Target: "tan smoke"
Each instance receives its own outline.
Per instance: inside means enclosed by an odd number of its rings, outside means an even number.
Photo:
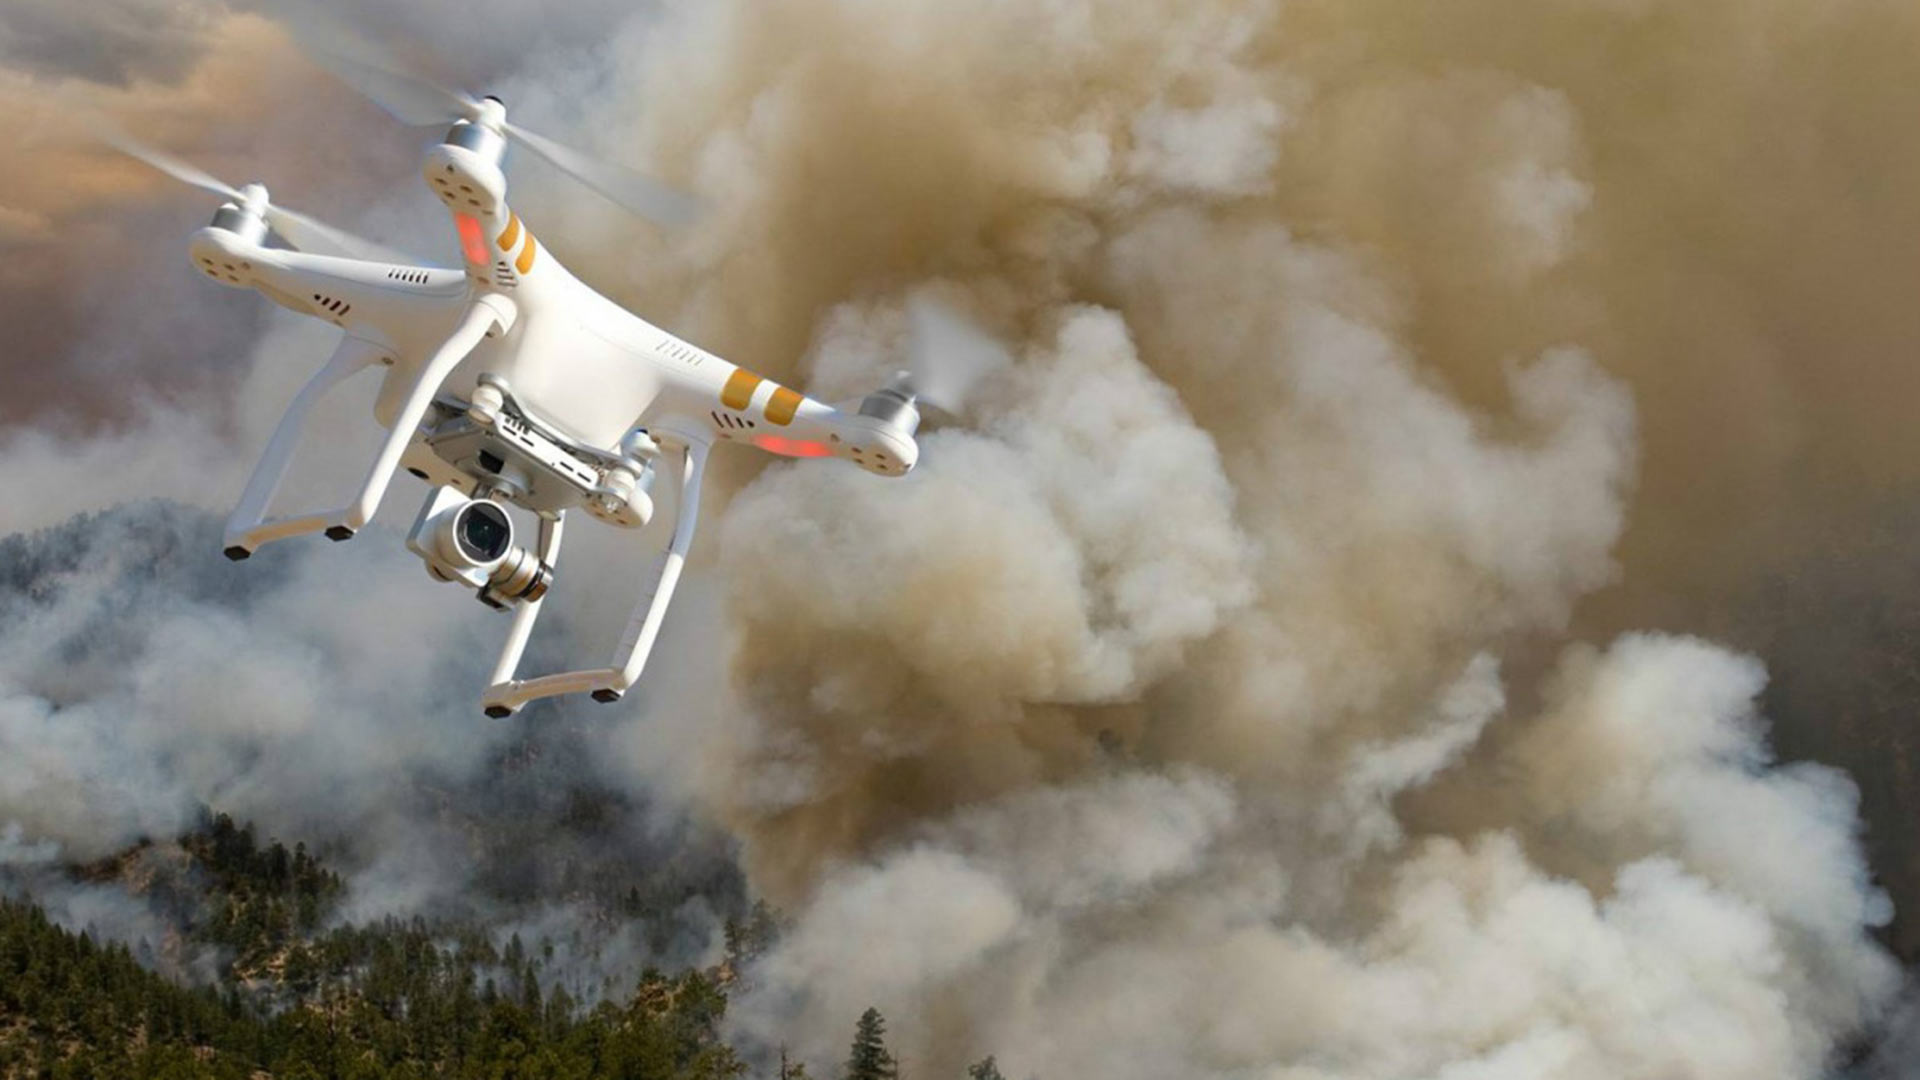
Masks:
[[[1831,486],[1810,503],[1847,507],[1913,475],[1891,426],[1889,349],[1920,342],[1901,283],[1920,280],[1912,245],[1920,153],[1897,119],[1920,19],[1878,4],[1604,2],[972,5],[794,0],[690,7],[636,34],[649,115],[642,141],[714,195],[717,219],[681,251],[687,317],[732,354],[833,397],[857,393],[898,363],[904,299],[933,282],[1011,344],[1014,365],[990,377],[961,426],[926,437],[922,469],[900,484],[833,469],[776,466],[737,495],[721,527],[719,569],[731,596],[734,708],[719,710],[700,757],[709,801],[743,838],[754,880],[798,919],[744,998],[742,1027],[830,1061],[835,1033],[867,1002],[886,1004],[911,1067],[946,1072],[987,1051],[1037,1076],[1812,1076],[1893,991],[1894,968],[1867,935],[1889,917],[1858,852],[1853,788],[1830,770],[1773,768],[1755,710],[1757,664],[1687,638],[1638,637],[1548,660],[1572,629],[1630,624],[1674,580],[1701,587],[1797,541],[1768,505],[1776,484]],[[1623,579],[1625,583],[1576,624],[1580,600]],[[1842,415],[1850,429],[1815,441],[1806,427]]]
[[[755,884],[795,917],[784,943],[749,974],[733,1010],[741,1031],[828,1066],[858,1011],[879,1004],[912,1074],[948,1073],[991,1051],[1012,1075],[1152,1077],[1815,1077],[1892,996],[1895,970],[1867,935],[1889,915],[1860,858],[1854,788],[1831,769],[1774,766],[1756,710],[1759,664],[1697,639],[1614,633],[1672,617],[1798,549],[1815,523],[1847,519],[1912,482],[1920,275],[1920,9],[1865,0],[1276,1],[709,0],[639,17],[581,64],[546,64],[507,89],[518,113],[662,167],[710,200],[709,221],[665,245],[515,173],[553,235],[598,238],[565,256],[585,277],[730,357],[833,399],[863,392],[899,364],[907,298],[930,288],[995,332],[1013,353],[903,482],[832,467],[722,462],[735,496],[701,538],[726,594],[727,680],[656,671],[654,710],[626,730],[740,836]],[[112,107],[183,118],[158,139],[219,169],[223,151],[292,171],[344,145],[319,82],[259,20],[227,17],[225,42],[164,98],[104,90]],[[155,482],[123,473],[128,461],[198,490],[219,439],[170,411],[150,427],[79,445],[38,432],[9,434],[11,512],[20,528]],[[64,231],[122,193],[125,171],[91,159],[24,171],[0,216],[0,236],[82,275],[115,259],[112,234]],[[268,356],[292,336],[273,332],[232,404],[249,443],[299,375]],[[217,133],[277,115],[266,145],[226,145]],[[42,103],[45,87],[13,82],[0,92]]]

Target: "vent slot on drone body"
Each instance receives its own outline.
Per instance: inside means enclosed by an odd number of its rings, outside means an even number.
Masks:
[[[706,353],[669,335],[663,338],[658,347],[663,355],[686,363],[690,366],[699,366],[706,358]]]
[[[325,296],[321,294],[312,294],[313,302],[325,309],[337,318],[345,316],[351,309],[351,304],[339,299]]]
[[[426,284],[429,279],[428,274],[423,271],[399,269],[390,269],[387,276],[391,280],[396,280],[414,284]]]

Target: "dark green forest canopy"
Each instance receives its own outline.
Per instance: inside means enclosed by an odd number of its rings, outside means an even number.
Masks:
[[[645,969],[630,988],[590,1004],[540,977],[551,944],[512,937],[501,947],[484,926],[399,920],[322,929],[343,888],[339,877],[303,846],[259,841],[251,827],[211,813],[179,843],[203,889],[198,918],[185,933],[225,957],[217,985],[184,986],[142,966],[129,947],[61,927],[29,900],[0,900],[0,1078],[343,1077],[609,1077],[690,1080],[750,1075],[747,1055],[722,1040],[721,1022],[742,970],[779,935],[775,916],[764,905],[725,926],[726,953],[718,964],[673,972]],[[872,1008],[856,1024],[849,1077],[891,1076],[896,1064],[883,1042],[884,1022]],[[130,854],[73,870],[80,879],[108,880]],[[635,893],[625,916],[644,919],[646,899]],[[781,1053],[778,1076],[806,1076]]]
[[[140,967],[123,945],[103,945],[54,925],[32,904],[0,900],[0,1074],[10,1077],[249,1077],[265,1071],[276,1077],[423,1077],[427,1076],[705,1078],[745,1075],[744,1063],[717,1035],[727,999],[715,971],[645,972],[630,1000],[580,1010],[563,991],[544,996],[525,959],[519,972],[499,980],[480,954],[439,946],[423,926],[395,923],[330,935],[318,942],[319,972],[296,1006],[276,1011],[262,1009],[238,989],[184,988]]]

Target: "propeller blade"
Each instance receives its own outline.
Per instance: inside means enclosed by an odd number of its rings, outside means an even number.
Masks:
[[[169,176],[186,184],[232,200],[237,204],[243,201],[243,193],[199,169],[116,131],[102,128],[101,135],[111,146]]]
[[[403,124],[418,126],[446,124],[459,119],[478,120],[483,114],[480,100],[397,70],[398,63],[337,23],[337,13],[294,0],[278,0],[282,18],[293,32],[299,45],[318,63],[348,85],[360,91]],[[661,182],[571,148],[521,126],[508,122],[501,124],[504,133],[567,174],[577,178],[612,201],[663,226],[685,225],[697,216],[698,204],[693,198]]]
[[[410,66],[374,38],[355,29],[353,19],[337,5],[321,0],[259,0],[260,4],[285,30],[291,39],[313,62],[364,95],[406,126],[446,125],[459,118],[472,118],[477,104],[472,98],[405,71]]]
[[[362,238],[301,213],[273,204],[269,201],[260,207],[260,212],[270,228],[295,249],[304,252],[372,261],[411,265],[418,261],[392,249]],[[247,194],[198,168],[103,125],[100,129],[100,136],[115,148],[186,184],[225,198],[238,205],[246,205]]]
[[[403,253],[357,236],[298,212],[270,204],[266,207],[264,215],[269,227],[297,250],[308,253],[330,255],[372,262],[414,265],[420,261]]]
[[[301,44],[312,58],[349,86],[357,90],[405,125],[421,127],[449,124],[458,119],[471,118],[477,111],[478,103],[470,97],[414,76],[400,73],[383,63],[362,55],[351,55],[338,45],[305,41]]]
[[[696,199],[657,180],[575,150],[516,124],[509,123],[504,126],[508,134],[562,171],[578,179],[612,201],[663,226],[684,226],[697,217],[699,208]]]
[[[983,376],[1012,365],[1012,357],[1006,348],[989,333],[954,308],[922,292],[907,301],[909,381],[916,398],[956,417]]]

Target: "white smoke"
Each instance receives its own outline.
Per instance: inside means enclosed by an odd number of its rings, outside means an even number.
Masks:
[[[1865,156],[1891,126],[1828,121],[1889,112],[1873,87],[1909,71],[1915,18],[1852,0],[1813,10],[1806,0],[1493,3],[986,3],[787,0],[665,5],[562,55],[566,77],[518,76],[526,114],[698,186],[713,212],[691,235],[645,243],[585,200],[552,201],[552,242],[583,275],[720,353],[837,399],[890,375],[912,297],[936,288],[1008,343],[1013,362],[982,377],[958,425],[924,434],[922,466],[899,482],[819,463],[776,464],[746,482],[702,540],[724,597],[694,585],[667,654],[591,769],[634,790],[669,791],[733,830],[754,886],[787,908],[794,926],[738,985],[733,1033],[830,1070],[855,1015],[877,1004],[909,1072],[948,1072],[992,1052],[1012,1074],[1284,1078],[1817,1077],[1892,1004],[1899,974],[1872,936],[1891,916],[1861,857],[1855,789],[1833,769],[1775,763],[1757,709],[1761,664],[1701,640],[1645,634],[1581,644],[1581,603],[1613,585],[1637,597],[1710,566],[1794,447],[1790,387],[1809,388],[1834,416],[1875,416],[1890,383],[1805,374],[1780,359],[1793,343],[1869,372],[1908,332],[1879,241],[1920,167]],[[9,688],[0,805],[20,844],[112,842],[177,823],[190,794],[213,792],[289,826],[342,792],[369,842],[365,915],[418,908],[475,869],[446,833],[403,825],[387,784],[398,767],[468,772],[481,741],[439,717],[451,674],[432,660],[462,620],[332,589],[344,561],[307,555],[250,610],[141,614],[135,663],[106,669],[48,655],[105,607],[113,578],[80,576],[0,653]],[[292,390],[264,355],[234,400],[234,433],[156,407],[147,426],[97,439],[10,435],[9,511],[25,529],[144,490],[200,490]],[[1897,454],[1850,432],[1819,449],[1832,471]],[[382,598],[411,595],[356,543]],[[1858,78],[1809,80],[1792,56]],[[562,904],[526,917],[543,927],[578,917]]]
[[[1687,639],[1642,638],[1567,659],[1554,699],[1509,764],[1529,807],[1508,825],[1461,837],[1399,838],[1390,798],[1441,771],[1500,703],[1487,665],[1480,664],[1425,730],[1357,755],[1336,782],[1365,797],[1319,802],[1318,793],[1192,775],[1180,780],[1137,772],[1009,797],[926,826],[874,859],[827,873],[805,903],[799,925],[756,973],[738,1014],[744,1032],[798,1043],[814,1061],[832,1062],[846,1015],[873,1001],[890,1003],[895,1042],[918,1068],[990,1053],[1032,1075],[1613,1077],[1623,1075],[1810,1077],[1829,1065],[1835,1037],[1870,1017],[1899,982],[1895,967],[1862,931],[1886,920],[1885,900],[1866,883],[1845,779],[1828,770],[1764,771],[1764,745],[1751,718],[1754,664]],[[1621,791],[1621,803],[1594,803],[1573,776]],[[1591,880],[1542,863],[1581,861]],[[1632,795],[1666,789],[1689,806]]]
[[[143,511],[103,516],[14,547],[24,569],[41,563],[32,598],[15,596],[5,606],[11,625],[0,652],[0,739],[10,748],[0,772],[0,805],[26,835],[58,842],[70,858],[95,859],[144,837],[169,838],[191,826],[201,805],[214,805],[288,837],[333,832],[342,822],[394,801],[414,772],[428,767],[456,777],[470,772],[501,733],[475,722],[443,699],[441,680],[479,666],[455,658],[482,649],[480,629],[416,583],[403,551],[348,561],[332,553],[247,567],[269,581],[235,579],[242,569],[218,565],[209,550],[182,550],[185,540],[218,540],[209,528],[181,529],[196,515],[151,504]],[[237,606],[230,595],[245,586],[251,594]]]
[[[1859,853],[1855,795],[1845,776],[1816,766],[1775,767],[1755,715],[1758,663],[1686,638],[1630,637],[1603,651],[1573,645],[1543,682],[1536,669],[1584,597],[1614,581],[1641,435],[1629,389],[1607,370],[1621,346],[1608,305],[1643,303],[1639,286],[1617,284],[1589,234],[1596,207],[1645,194],[1594,165],[1591,125],[1615,123],[1604,89],[1547,85],[1493,63],[1431,75],[1395,51],[1415,16],[1240,4],[969,6],[794,1],[767,9],[689,8],[647,40],[641,87],[699,86],[669,117],[650,113],[652,146],[734,170],[692,258],[705,270],[693,313],[763,354],[838,301],[795,375],[834,397],[886,375],[886,330],[918,282],[939,278],[1014,346],[1015,367],[987,378],[960,429],[927,436],[922,467],[897,485],[807,465],[772,467],[731,502],[719,549],[737,635],[732,664],[736,704],[708,735],[703,790],[741,837],[753,881],[794,911],[796,928],[747,978],[735,1030],[830,1069],[852,1017],[879,1004],[908,1069],[951,1073],[987,1053],[1030,1075],[1373,1077],[1815,1076],[1890,1002],[1898,971],[1870,935],[1891,916]],[[1591,13],[1564,3],[1528,28],[1544,37]]]

